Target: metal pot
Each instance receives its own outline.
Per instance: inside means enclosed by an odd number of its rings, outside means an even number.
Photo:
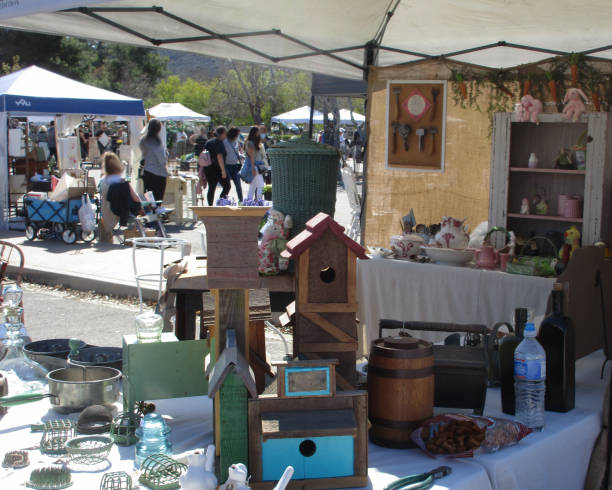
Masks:
[[[122,347],[87,347],[79,350],[78,358],[74,359],[70,359],[73,365],[79,365],[89,367],[99,366],[104,367],[111,367],[120,370],[122,369]]]
[[[0,398],[0,406],[9,407],[40,400],[49,396],[52,408],[61,413],[78,412],[91,405],[104,405],[110,407],[119,399],[120,389],[121,372],[117,369],[105,367],[70,367],[54,370],[47,374],[49,393],[30,393]]]
[[[60,368],[66,367],[66,360],[70,352],[69,339],[47,339],[34,342],[31,342],[24,346],[23,350],[26,356],[32,360],[37,362],[50,371]],[[79,350],[88,346],[85,342],[80,341],[79,346]]]

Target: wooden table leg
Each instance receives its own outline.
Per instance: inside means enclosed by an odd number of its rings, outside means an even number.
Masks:
[[[175,335],[180,340],[194,340],[196,327],[195,322],[196,312],[202,310],[202,296],[200,292],[179,292],[176,292],[176,314]]]

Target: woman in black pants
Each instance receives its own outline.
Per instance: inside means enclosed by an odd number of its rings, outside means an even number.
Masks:
[[[208,188],[207,199],[209,206],[213,205],[216,188],[218,183],[221,183],[222,189],[221,198],[226,198],[231,188],[230,180],[227,175],[225,166],[226,150],[223,141],[226,138],[227,132],[226,128],[221,126],[216,129],[215,137],[206,142],[205,149],[209,152],[211,159],[211,165],[203,169],[208,183]]]
[[[144,190],[152,192],[156,201],[162,201],[165,192],[167,175],[167,165],[168,153],[161,140],[161,123],[156,119],[151,119],[148,124],[147,133],[141,140],[139,145],[144,162],[143,177]]]

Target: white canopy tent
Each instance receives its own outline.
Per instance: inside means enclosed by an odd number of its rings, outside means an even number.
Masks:
[[[273,122],[289,124],[291,123],[298,124],[304,124],[309,122],[310,114],[310,106],[304,106],[282,114],[277,115],[272,117],[271,120]],[[353,119],[356,123],[359,124],[365,122],[365,116],[353,111],[353,118],[351,118],[351,111],[347,109],[340,109],[340,123],[347,125],[353,124]],[[322,113],[315,110],[313,114],[313,124],[323,124],[324,118]],[[333,120],[333,116],[330,112],[328,118]]]
[[[196,121],[209,122],[212,120],[209,116],[197,113],[179,103],[161,103],[148,109],[149,114],[159,120],[166,121]]]
[[[22,0],[5,3],[0,10],[0,25],[17,29],[148,46],[155,46],[227,58],[279,65],[350,78],[361,78],[367,65],[385,66],[435,58],[442,58],[494,68],[506,68],[575,52],[612,60],[609,27],[612,23],[612,2],[608,0],[591,0],[586,4],[570,0],[467,0],[463,1],[433,0],[418,2],[407,0],[292,0],[261,0],[253,10],[251,0],[235,0],[229,10],[225,2],[206,1],[203,9],[201,0],[123,0],[105,1],[77,0]]]
[[[290,124],[290,123],[297,124],[304,124],[309,122],[310,116],[310,106],[303,106],[281,114],[272,117],[271,122]],[[314,110],[313,121],[316,124],[323,124],[323,113]]]
[[[31,66],[0,78],[0,229],[6,229],[8,225],[8,143],[7,130],[8,120],[12,117],[34,118],[39,117],[38,121],[56,120],[58,137],[72,132],[81,121],[83,115],[113,116],[122,115],[122,119],[128,121],[130,135],[138,135],[144,121],[144,108],[142,100],[128,97],[72,80],[57,74],[35,66]],[[129,148],[131,168],[136,168],[134,164],[139,158],[138,145],[133,142]]]

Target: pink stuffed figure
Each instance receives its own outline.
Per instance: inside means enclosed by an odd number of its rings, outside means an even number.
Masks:
[[[259,261],[258,272],[263,275],[278,275],[281,269],[279,263],[279,255],[284,249],[291,229],[293,225],[291,217],[276,210],[270,210],[265,225],[261,228],[262,237],[259,243],[258,257]]]
[[[516,110],[517,118],[518,122],[528,122],[539,123],[538,115],[543,111],[543,106],[541,101],[528,94],[522,97],[520,105]]]
[[[588,102],[588,98],[580,88],[569,88],[566,93],[563,102],[565,105],[563,110],[562,117],[567,120],[571,119],[576,122],[585,111],[585,106],[583,102]]]

